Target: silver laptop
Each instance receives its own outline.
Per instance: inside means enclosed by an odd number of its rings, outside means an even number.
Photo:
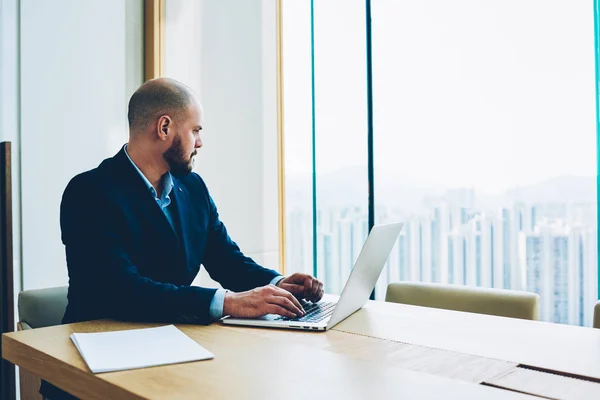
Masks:
[[[296,329],[316,331],[324,331],[330,329],[364,306],[368,299],[379,277],[392,248],[398,237],[403,225],[402,222],[384,225],[377,225],[373,227],[362,249],[343,290],[340,296],[327,295],[318,303],[303,303],[306,314],[302,317],[292,319],[273,314],[269,314],[259,318],[223,318],[223,324]]]

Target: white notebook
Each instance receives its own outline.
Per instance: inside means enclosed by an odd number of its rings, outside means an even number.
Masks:
[[[95,333],[72,333],[71,339],[77,348],[90,369],[94,373],[100,373],[164,365],[194,361],[212,359],[214,355],[201,346],[174,326],[170,325],[154,328]]]

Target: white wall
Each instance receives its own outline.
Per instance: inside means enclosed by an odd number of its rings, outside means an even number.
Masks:
[[[128,138],[127,105],[130,96],[143,80],[142,0],[114,0],[92,1],[68,0],[28,0],[21,2],[21,63],[20,76],[21,98],[22,188],[23,272],[25,289],[63,285],[67,283],[67,275],[64,248],[60,240],[59,207],[64,187],[74,175],[97,166],[103,159],[114,155]]]
[[[22,192],[22,214],[19,210],[19,200],[15,201],[16,221],[15,258],[22,254],[23,282],[23,289],[57,286],[67,284],[64,248],[60,240],[59,205],[65,185],[76,174],[96,166],[105,158],[114,155],[127,139],[127,103],[131,94],[143,82],[142,0],[114,0],[99,2],[29,0],[21,2],[19,18],[19,0],[0,0],[2,23],[1,93],[2,139],[15,140],[15,155],[22,153],[21,187],[15,174],[15,193]],[[206,116],[205,147],[200,154],[197,169],[206,181],[232,236],[246,253],[267,267],[278,269],[277,153],[275,1],[179,1],[167,2],[167,75],[185,81],[198,92],[203,100]],[[22,253],[19,249],[19,226],[22,226]],[[169,45],[174,39],[178,46]]]
[[[215,0],[169,0],[166,4],[166,29],[165,40],[166,54],[164,75],[177,79],[191,86],[199,95],[204,106],[205,122],[203,129],[204,146],[197,158],[196,171],[205,179],[230,234],[244,252],[266,267],[279,269],[278,248],[277,158],[276,27],[275,0],[250,1],[242,0],[219,1]]]

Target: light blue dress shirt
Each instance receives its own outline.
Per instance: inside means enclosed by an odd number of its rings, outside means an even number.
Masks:
[[[163,190],[159,199],[156,190],[137,166],[131,159],[127,151],[127,143],[124,147],[125,153],[132,164],[143,180],[160,208],[166,217],[171,226],[174,230],[176,229],[173,221],[171,212],[168,207],[171,203],[170,195],[174,185],[172,175],[168,171],[163,177]],[[223,289],[217,289],[217,290],[210,304],[210,315],[213,320],[217,320],[223,317],[224,298],[227,291]],[[277,276],[269,283],[275,285],[285,277],[282,276]]]
[[[137,166],[131,159],[127,151],[127,145],[124,146],[125,153],[127,157],[141,177],[157,203],[165,215],[171,226],[175,231],[176,229],[172,218],[171,211],[167,208],[171,203],[170,195],[172,191],[174,184],[172,176],[168,171],[163,177],[163,190],[160,198],[157,197],[157,193],[155,189],[145,176]]]

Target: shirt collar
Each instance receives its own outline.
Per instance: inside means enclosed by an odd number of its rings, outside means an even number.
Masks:
[[[169,196],[173,188],[174,184],[172,176],[169,171],[162,176],[163,182],[163,191],[161,196],[161,200],[170,200]],[[127,143],[124,146],[124,151],[128,159],[141,177],[143,181],[147,187],[151,192],[156,199],[157,197],[157,193],[155,189],[146,177],[133,161],[130,157],[127,151]]]

